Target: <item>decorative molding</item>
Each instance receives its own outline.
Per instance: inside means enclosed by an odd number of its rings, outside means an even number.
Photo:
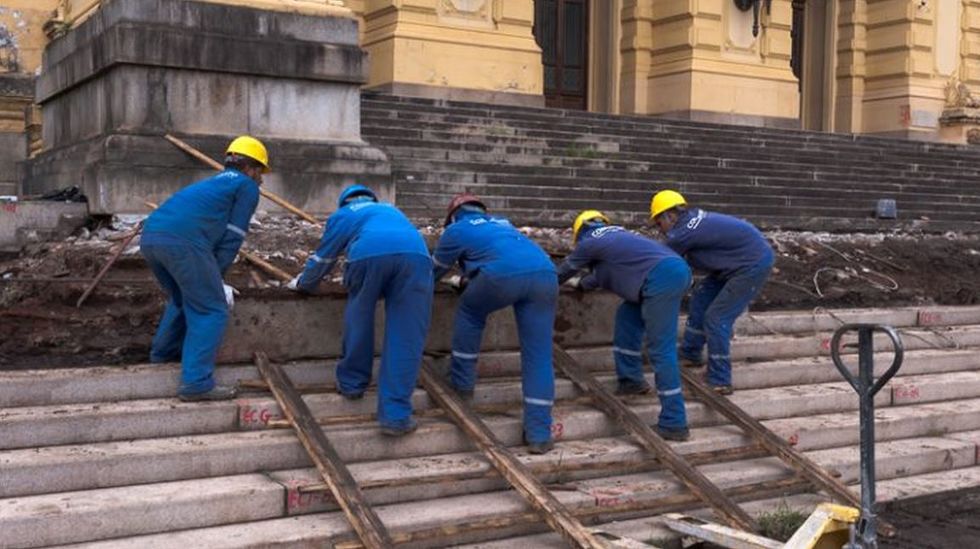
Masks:
[[[438,18],[442,22],[471,26],[488,27],[493,26],[493,10],[490,4],[490,0],[440,0],[437,9]]]

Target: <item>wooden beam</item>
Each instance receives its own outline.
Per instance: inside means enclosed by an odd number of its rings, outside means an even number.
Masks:
[[[219,171],[224,170],[223,165],[182,140],[170,134],[167,134],[163,137],[178,148],[212,168]],[[261,195],[297,216],[315,225],[322,227],[322,225],[317,219],[281,197],[271,192],[260,187],[259,191]]]
[[[370,549],[392,548],[394,542],[378,516],[368,504],[349,471],[313,417],[308,407],[280,367],[271,363],[264,352],[256,352],[254,356],[257,368],[269,385],[284,414],[292,423],[297,435],[326,483],[330,486],[331,492],[347,517],[364,546]]]
[[[816,487],[842,502],[859,509],[861,508],[861,499],[838,479],[803,454],[728,399],[714,392],[693,371],[682,369],[682,378],[696,397],[711,409],[723,416],[740,428],[756,442],[773,455],[779,458],[799,475],[813,483]],[[882,523],[879,518],[879,529],[884,535],[891,536],[896,531],[893,525]]]
[[[480,420],[433,371],[428,361],[424,359],[420,372],[421,383],[432,399],[441,406],[482,452],[500,473],[539,513],[544,520],[567,541],[577,547],[595,549],[603,549],[607,546],[592,533],[560,502],[531,473],[496,437]]]
[[[556,370],[563,372],[576,386],[586,394],[593,397],[597,406],[618,422],[647,450],[653,453],[662,464],[676,475],[696,496],[713,509],[731,526],[754,533],[757,529],[753,519],[706,477],[679,454],[634,412],[607,389],[596,381],[594,377],[572,357],[558,345],[553,345]]]

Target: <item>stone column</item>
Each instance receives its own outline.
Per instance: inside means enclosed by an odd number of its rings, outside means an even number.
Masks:
[[[759,35],[753,35],[753,11],[742,11],[733,0],[721,0],[714,2],[653,2],[653,44],[648,93],[648,113],[672,117],[716,122],[792,128],[799,127],[799,98],[798,83],[790,68],[792,8],[790,0],[772,0],[771,13],[761,8]]]
[[[379,0],[364,3],[364,8],[352,5],[354,9],[363,9],[365,25],[363,45],[372,59],[368,88],[393,94],[496,103],[543,106],[543,72],[540,49],[535,42],[532,29],[534,12],[533,2],[529,0]]]
[[[302,208],[319,213],[333,211],[340,188],[355,182],[372,185],[387,199],[393,199],[394,189],[386,156],[360,138],[360,85],[366,78],[365,53],[359,48],[357,21],[350,16],[306,15],[227,5],[176,0],[114,0],[103,4],[87,20],[47,46],[37,87],[37,101],[42,105],[44,150],[27,164],[25,187],[30,194],[73,184],[83,187],[94,213],[146,211],[143,201],[161,201],[182,186],[214,173],[161,138],[174,133],[218,160],[232,137],[247,133],[262,139],[269,148],[273,172],[267,179],[268,187]]]

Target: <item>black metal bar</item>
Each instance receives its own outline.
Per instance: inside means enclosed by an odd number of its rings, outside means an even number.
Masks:
[[[877,549],[877,519],[874,508],[876,499],[875,486],[875,444],[874,397],[899,369],[903,360],[904,352],[900,337],[892,327],[874,324],[849,324],[841,327],[835,332],[831,342],[831,354],[833,362],[842,375],[855,390],[859,396],[861,447],[861,516],[856,526],[852,529],[849,543],[843,549]],[[874,332],[882,332],[888,335],[894,347],[894,357],[892,363],[884,374],[876,381],[874,377]],[[840,342],[844,334],[854,331],[858,332],[858,376],[854,376],[840,358]]]

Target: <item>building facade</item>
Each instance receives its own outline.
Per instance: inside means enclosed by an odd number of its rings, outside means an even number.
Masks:
[[[369,76],[365,88],[399,94],[496,103],[550,106],[591,111],[957,142],[980,140],[978,106],[970,89],[980,89],[980,0],[215,0],[264,9],[356,17],[360,23],[361,45],[369,54]],[[8,179],[10,161],[28,154],[36,115],[31,108],[31,78],[38,69],[45,42],[89,17],[100,5],[100,0],[4,0],[0,13],[0,137],[2,149],[18,151],[0,158],[0,186]]]

